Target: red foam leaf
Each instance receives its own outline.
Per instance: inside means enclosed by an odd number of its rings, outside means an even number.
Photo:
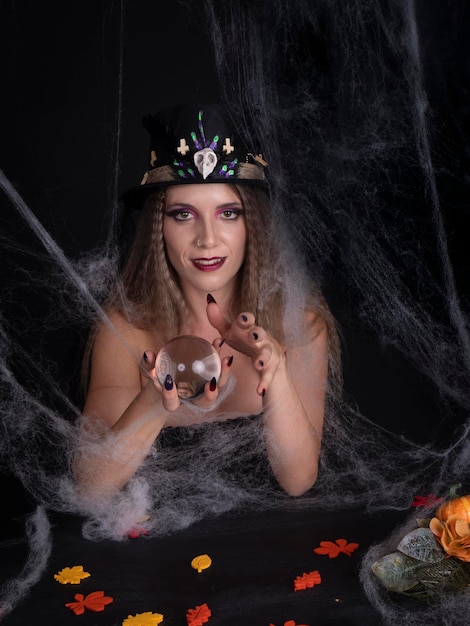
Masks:
[[[430,508],[442,502],[443,498],[438,497],[434,494],[429,494],[425,496],[419,495],[415,496],[411,506],[416,507],[423,507]]]
[[[294,591],[303,590],[309,588],[313,588],[317,584],[321,584],[321,577],[318,571],[316,570],[308,573],[304,573],[300,576],[297,576],[294,582]]]
[[[135,527],[128,531],[128,534],[127,532],[129,538],[134,539],[138,538],[141,536],[148,535],[148,531],[145,529],[137,527]]]
[[[113,598],[104,595],[104,591],[97,591],[89,593],[86,597],[82,594],[77,594],[74,596],[75,602],[66,603],[65,606],[69,608],[77,615],[82,615],[85,611],[85,609],[95,612],[104,611],[106,605],[113,602]]]
[[[349,556],[359,547],[359,543],[349,543],[344,539],[337,539],[335,543],[328,541],[324,541],[320,542],[320,547],[314,549],[314,553],[322,555],[327,555],[331,558],[335,558],[341,553],[345,554]]]
[[[188,626],[201,626],[208,621],[211,615],[211,611],[208,606],[206,603],[197,606],[193,609],[189,609],[186,616]]]

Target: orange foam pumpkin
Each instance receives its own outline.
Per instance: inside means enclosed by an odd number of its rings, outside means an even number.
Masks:
[[[436,517],[444,523],[450,516],[455,515],[464,520],[470,525],[470,495],[457,497],[447,501],[438,508],[436,512]]]

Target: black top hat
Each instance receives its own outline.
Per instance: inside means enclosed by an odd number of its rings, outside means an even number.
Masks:
[[[165,108],[155,115],[148,115],[143,118],[143,124],[150,134],[150,159],[151,169],[146,172],[140,185],[124,192],[122,198],[125,203],[135,208],[141,208],[147,195],[156,189],[170,185],[230,182],[266,187],[264,170],[266,163],[260,155],[249,149],[244,141],[236,132],[226,110],[219,103],[209,105],[183,105]]]

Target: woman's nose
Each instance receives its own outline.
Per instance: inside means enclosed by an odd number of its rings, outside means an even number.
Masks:
[[[204,223],[201,223],[196,239],[196,246],[202,248],[210,248],[215,246],[218,241],[216,229],[214,225],[208,222]]]

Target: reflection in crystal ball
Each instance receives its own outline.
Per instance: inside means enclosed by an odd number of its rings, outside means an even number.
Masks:
[[[190,335],[182,335],[171,340],[163,346],[157,355],[155,368],[159,382],[163,385],[168,374],[172,377],[175,384],[180,398],[193,399],[202,394],[205,383],[213,378],[219,379],[221,368],[220,358],[216,350],[209,342],[202,338]]]

